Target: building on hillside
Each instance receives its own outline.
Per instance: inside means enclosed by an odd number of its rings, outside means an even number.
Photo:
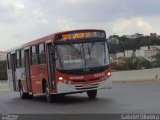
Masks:
[[[150,37],[157,37],[157,34],[155,33],[150,33]]]
[[[150,61],[151,61],[151,62],[156,60],[156,58],[152,57],[158,54],[156,53],[158,53],[157,50],[147,50],[146,49],[144,58]]]
[[[133,54],[134,53],[133,50],[125,50],[124,52],[124,56],[127,57],[131,57]]]
[[[118,57],[120,58],[116,58],[116,63],[117,65],[121,65],[126,64],[127,61],[126,60],[124,57]]]
[[[145,50],[141,49],[140,50],[136,50],[135,52],[135,56],[138,57],[144,57],[145,55]]]
[[[109,54],[110,56],[110,61],[111,63],[115,63],[116,61],[116,54]]]
[[[146,50],[145,53],[145,57],[151,57],[156,55],[157,53],[157,51],[155,50]]]
[[[120,53],[116,53],[116,58],[122,57],[123,59],[124,55],[124,52],[118,52]]]
[[[129,39],[134,39],[145,36],[142,34],[136,33],[132,35],[125,35],[123,36]]]
[[[160,46],[156,45],[152,45],[154,46],[150,46],[150,50],[160,49]]]
[[[149,50],[149,47],[147,46],[144,46],[140,47],[140,50]]]
[[[157,33],[150,33],[150,37],[155,38],[160,38],[160,35],[157,35]]]
[[[123,52],[119,52],[115,54],[110,54],[110,59],[111,63],[113,63],[122,64],[126,62],[125,59],[125,58],[129,58],[132,57],[133,53],[136,57],[139,57],[144,58],[150,61],[151,62],[155,61],[156,59],[157,58],[152,56],[156,56],[156,53],[157,55],[160,51],[156,49],[160,49],[160,46],[156,45],[152,45],[154,46],[144,46],[140,47],[140,49],[135,50],[137,51],[130,50],[126,50]]]
[[[5,52],[0,51],[0,61],[5,61],[7,57],[7,53]]]
[[[160,35],[157,36],[158,40],[160,39]]]
[[[118,38],[118,35],[113,35],[109,37],[107,41],[108,43],[119,44],[120,42]]]

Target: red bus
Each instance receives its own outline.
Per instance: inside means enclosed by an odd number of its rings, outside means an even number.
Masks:
[[[52,34],[48,36],[32,41],[14,49],[10,50],[7,55],[8,71],[8,76],[9,84],[10,88],[15,91],[19,91],[21,98],[26,99],[24,98],[29,98],[33,97],[33,94],[46,94],[47,101],[51,102],[54,100],[54,96],[59,95],[63,95],[77,93],[86,92],[89,98],[95,98],[97,94],[97,89],[108,89],[112,88],[111,71],[109,59],[108,49],[107,45],[106,34],[104,30],[86,29],[84,30],[80,30],[66,31]]]

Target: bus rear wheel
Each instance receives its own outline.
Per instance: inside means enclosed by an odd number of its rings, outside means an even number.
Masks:
[[[97,92],[97,90],[89,90],[91,91],[87,91],[87,94],[90,99],[92,99],[96,98]]]
[[[25,93],[23,90],[23,88],[22,83],[19,83],[19,89],[20,97],[23,99],[27,99],[29,95],[27,94],[29,93]]]

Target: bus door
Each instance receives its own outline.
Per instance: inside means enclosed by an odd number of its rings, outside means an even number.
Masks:
[[[12,73],[13,87],[15,91],[17,90],[16,87],[17,89],[16,80],[16,53],[14,52],[12,53],[11,54],[11,63]]]
[[[54,54],[54,49],[52,44],[50,43],[51,44],[47,44],[47,48],[48,58],[48,74],[50,87],[53,91],[54,90],[56,89],[55,74],[55,69]]]
[[[30,53],[29,55],[29,49],[28,49],[24,51],[25,65],[26,76],[26,80],[28,92],[31,92],[32,88],[31,90],[31,74],[30,71],[31,73],[30,68],[30,58],[29,60],[30,56],[29,58]]]

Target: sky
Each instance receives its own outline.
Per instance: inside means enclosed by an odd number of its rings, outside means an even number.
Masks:
[[[160,35],[160,0],[0,0],[0,51],[5,51],[9,49],[13,48],[27,42],[50,34],[61,31],[77,29],[88,29],[86,28],[105,29],[107,36],[115,34],[120,36],[125,35],[130,35],[136,33],[140,33],[145,35],[149,35],[151,33],[156,33]]]

